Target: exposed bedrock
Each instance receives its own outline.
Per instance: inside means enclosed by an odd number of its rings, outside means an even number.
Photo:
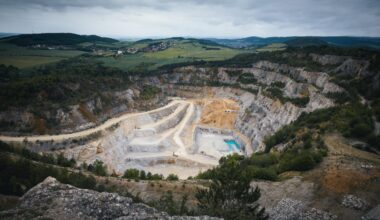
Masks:
[[[135,203],[131,198],[121,196],[115,193],[109,193],[77,188],[70,185],[62,184],[52,177],[48,177],[41,183],[29,190],[21,199],[20,205],[13,209],[0,212],[0,219],[70,219],[72,220],[81,219],[155,219],[175,220],[200,219],[207,220],[220,218],[216,218],[205,216],[169,216],[166,212],[161,212],[147,205],[140,203]]]
[[[253,64],[251,68],[199,68],[191,66],[179,68],[175,69],[172,74],[168,74],[161,76],[161,82],[165,82],[168,84],[162,86],[164,93],[174,96],[179,96],[191,98],[213,97],[218,98],[230,98],[235,100],[239,103],[240,107],[238,118],[235,124],[235,128],[246,136],[251,140],[253,151],[260,151],[264,149],[263,141],[265,136],[270,135],[281,127],[297,119],[302,112],[310,112],[317,109],[329,107],[333,105],[333,101],[328,98],[323,94],[333,92],[343,92],[341,87],[329,81],[330,77],[327,73],[321,72],[311,72],[307,71],[302,68],[297,68],[284,64],[279,64],[266,61],[260,61]],[[305,107],[296,106],[290,102],[283,103],[268,96],[263,92],[265,87],[269,87],[275,82],[282,82],[285,86],[281,89],[285,97],[292,98],[304,97],[308,96],[310,100]],[[241,73],[252,75],[256,81],[251,83],[244,84],[238,81]],[[210,82],[217,82],[224,87],[210,87],[204,86]],[[245,89],[254,89],[258,91],[257,94],[245,91]],[[237,84],[241,89],[231,87],[236,87]],[[341,62],[341,59],[336,58]]]

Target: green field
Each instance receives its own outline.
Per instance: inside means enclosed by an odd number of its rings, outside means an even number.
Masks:
[[[69,58],[77,56],[84,53],[83,51],[71,50],[46,50],[34,49],[23,47],[18,46],[6,43],[0,42],[0,64],[8,65],[12,65],[21,69],[34,67],[40,65],[56,62],[60,60]]]
[[[105,63],[105,65],[118,68],[125,70],[153,70],[164,65],[184,62],[204,60],[205,61],[214,61],[227,59],[244,52],[250,52],[247,50],[241,50],[218,46],[213,46],[202,44],[198,42],[190,40],[174,40],[174,44],[169,48],[165,50],[154,52],[140,52],[136,54],[127,54],[117,58],[111,57],[102,57],[97,59]],[[137,42],[129,47],[140,48],[146,47],[149,44],[145,42]]]
[[[123,41],[121,42],[110,43],[104,42],[96,42],[96,46],[101,47],[115,49],[123,47],[131,46],[132,42]],[[90,42],[86,42],[76,45],[84,48],[90,46],[95,44],[91,42]]]
[[[271,52],[285,50],[287,46],[286,44],[282,43],[274,43],[267,45],[263,47],[256,49],[257,52]]]
[[[150,70],[154,70],[163,65],[178,63],[204,60],[205,61],[214,61],[228,59],[233,57],[238,54],[248,52],[252,52],[252,50],[244,50],[234,49],[222,46],[205,43],[190,39],[164,39],[160,40],[148,40],[133,42],[99,43],[95,45],[105,50],[103,56],[94,56],[93,59],[103,62],[106,66],[118,68],[124,70],[137,70],[141,71]],[[23,47],[0,41],[0,64],[11,65],[23,69],[51,63],[80,55],[87,52],[76,50],[59,50],[35,49]],[[117,57],[113,56],[116,49],[134,48],[141,49],[147,47],[150,43],[170,41],[171,43],[170,47],[164,50],[152,52],[139,52],[135,54],[126,54]],[[92,45],[93,43],[86,42],[76,45],[85,48]]]

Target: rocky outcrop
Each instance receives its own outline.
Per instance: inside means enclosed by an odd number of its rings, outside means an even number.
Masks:
[[[128,112],[143,111],[155,108],[166,103],[165,97],[159,95],[153,99],[147,100],[139,99],[140,91],[137,87],[120,91],[108,92],[103,92],[99,91],[100,95],[90,98],[84,102],[62,108],[43,108],[46,109],[35,114],[35,109],[24,108],[26,109],[10,109],[6,111],[0,112],[0,132],[5,135],[11,135],[15,136],[21,134],[45,134],[70,133],[87,129],[93,127],[118,114]]]
[[[170,95],[176,96],[179,95],[186,95],[186,97],[195,97],[200,98],[204,97],[225,98],[236,100],[238,103],[240,108],[235,126],[235,129],[248,137],[251,142],[252,150],[247,152],[264,151],[264,145],[263,141],[266,136],[271,134],[276,131],[284,125],[288,124],[297,119],[302,112],[310,112],[322,108],[333,106],[333,102],[321,94],[317,93],[311,93],[309,102],[305,108],[301,108],[294,105],[289,102],[283,104],[279,101],[274,100],[264,95],[260,92],[256,95],[241,89],[226,87],[202,87],[178,85],[171,85],[171,84],[162,89]]]
[[[353,195],[346,195],[343,197],[342,204],[342,205],[348,208],[360,210],[363,210],[367,208],[368,207],[368,203],[360,198],[357,197]]]
[[[295,200],[287,198],[283,198],[277,205],[277,206],[272,209],[269,213],[270,219],[275,220],[316,220],[314,219],[323,220],[330,220],[337,219],[337,216],[334,215],[328,212],[323,211],[315,208],[312,208],[308,207],[300,201]]]
[[[260,61],[252,65],[257,68],[262,69],[269,71],[273,71],[291,76],[290,77],[294,80],[311,84],[322,90],[323,93],[336,92],[341,92],[344,90],[337,85],[329,81],[329,74],[322,72],[313,72],[307,71],[303,68],[292,67],[286,64],[280,64],[274,63],[267,61]]]
[[[273,133],[281,127],[297,119],[302,112],[310,112],[320,108],[331,107],[334,103],[323,94],[340,92],[344,91],[341,87],[331,82],[329,74],[322,72],[313,72],[307,71],[302,68],[297,68],[284,64],[273,63],[268,61],[260,61],[255,63],[249,68],[200,68],[192,66],[183,67],[175,69],[172,74],[165,74],[161,76],[161,81],[169,84],[161,86],[166,94],[174,96],[193,97],[206,97],[213,93],[213,97],[226,98],[231,98],[239,101],[240,109],[238,119],[235,125],[236,129],[249,138],[252,142],[253,151],[261,151],[264,147],[263,141],[266,136]],[[281,82],[285,87],[279,88],[287,99],[298,98],[308,96],[310,100],[308,104],[304,107],[296,106],[289,102],[283,103],[270,97],[264,92],[266,88],[273,87],[273,82]],[[242,74],[250,74],[256,79],[249,83],[241,83],[238,76]],[[210,84],[217,84],[225,86],[223,87],[204,87]],[[244,91],[245,90],[257,90],[257,94]],[[242,89],[235,89],[239,87]]]
[[[312,58],[313,61],[321,64],[322,65],[336,65],[340,64],[345,61],[348,57],[346,56],[328,55],[323,55],[312,53],[308,55]]]
[[[0,212],[0,219],[68,219],[72,220],[79,219],[152,219],[185,220],[189,219],[216,220],[216,218],[205,216],[196,217],[178,216],[169,216],[166,212],[161,212],[153,208],[141,203],[134,203],[131,198],[120,196],[115,193],[101,193],[91,190],[81,189],[68,185],[59,183],[55,178],[48,177],[41,183],[29,190],[21,199],[20,205],[16,208],[11,210]]]
[[[361,76],[365,76],[369,74],[368,69],[370,63],[368,62],[370,61],[362,60],[358,60],[352,59],[350,58],[345,61],[339,66],[337,67],[335,71],[340,74],[345,76],[349,76],[352,77],[356,76],[360,77]]]
[[[380,204],[370,210],[370,211],[360,219],[364,220],[380,220]]]

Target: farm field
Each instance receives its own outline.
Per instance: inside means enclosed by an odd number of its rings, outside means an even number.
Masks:
[[[208,61],[214,61],[228,59],[238,54],[251,51],[245,50],[233,49],[221,46],[212,46],[189,40],[183,40],[179,41],[174,41],[173,45],[167,49],[154,52],[141,52],[134,54],[127,54],[117,58],[111,57],[101,57],[97,59],[103,62],[107,66],[119,68],[123,70],[154,70],[163,65],[186,62],[203,60]],[[138,42],[130,46],[131,47],[139,49],[146,47],[149,43],[142,42]]]
[[[256,49],[257,52],[270,52],[284,50],[286,49],[287,45],[283,43],[274,43],[267,45],[263,47]]]
[[[30,68],[41,65],[56,62],[65,59],[77,56],[86,52],[75,50],[46,50],[32,49],[18,46],[6,43],[0,42],[0,64],[11,65],[17,67],[21,69]]]

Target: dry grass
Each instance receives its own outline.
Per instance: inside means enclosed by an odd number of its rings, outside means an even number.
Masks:
[[[323,161],[318,168],[306,173],[305,178],[319,184],[323,192],[330,194],[336,194],[338,195],[354,193],[360,191],[366,191],[370,190],[380,191],[380,184],[376,184],[376,179],[380,179],[380,159],[378,155],[356,149],[348,144],[346,139],[337,134],[329,134],[324,137],[325,143],[329,150],[328,156]],[[368,166],[369,164],[373,168],[366,168],[363,166]]]
[[[135,196],[139,196],[145,203],[157,200],[166,192],[171,191],[173,195],[174,200],[180,202],[184,194],[189,196],[188,204],[187,202],[188,207],[194,207],[196,204],[196,200],[194,196],[197,190],[197,189],[205,187],[201,183],[193,181],[164,181],[160,180],[152,181],[145,181],[141,180],[137,182],[133,180],[129,180],[125,179],[110,177],[97,177],[98,180],[109,187],[115,188],[118,193],[127,192]]]

